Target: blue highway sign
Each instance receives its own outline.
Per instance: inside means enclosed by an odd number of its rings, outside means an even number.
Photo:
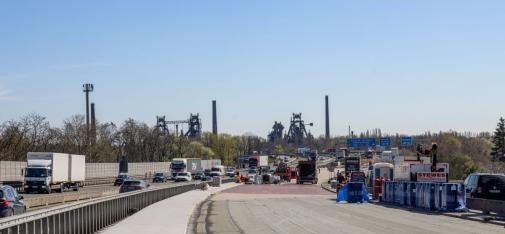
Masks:
[[[351,148],[361,148],[372,147],[376,145],[376,141],[375,138],[349,138],[351,139],[347,139],[347,146]]]
[[[380,146],[387,147],[391,146],[391,139],[387,137],[383,137],[381,138],[380,139]]]
[[[401,137],[401,146],[412,146],[413,144],[413,138],[411,137]]]

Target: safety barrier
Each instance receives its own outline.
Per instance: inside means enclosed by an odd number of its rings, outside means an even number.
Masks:
[[[194,183],[170,187],[158,188],[145,191],[132,192],[94,199],[64,206],[57,207],[2,219],[0,222],[0,234],[9,234],[13,233],[20,234],[36,233],[61,234],[68,233],[81,234],[94,233],[125,218],[135,212],[152,204],[170,197],[193,190],[198,186]],[[235,182],[233,178],[222,179],[223,183]]]
[[[459,183],[440,183],[418,182],[386,181],[383,185],[382,201],[399,205],[419,208],[428,210],[447,211],[454,211],[465,207],[466,194],[464,185]]]

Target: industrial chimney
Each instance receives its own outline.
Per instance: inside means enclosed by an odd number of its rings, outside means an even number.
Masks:
[[[91,103],[91,124],[90,128],[91,138],[91,142],[94,143],[96,142],[96,126],[95,109],[95,104],[93,103]]]
[[[215,136],[216,135],[218,134],[217,127],[217,119],[216,104],[216,100],[213,100],[212,103],[212,132]]]
[[[326,95],[325,98],[325,131],[326,129],[325,133],[326,139],[328,139],[330,138],[330,134],[329,117],[329,106],[328,95]]]

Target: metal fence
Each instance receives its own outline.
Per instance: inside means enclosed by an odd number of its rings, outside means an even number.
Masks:
[[[197,187],[194,183],[184,185],[122,194],[101,198],[79,203],[37,212],[33,212],[22,215],[10,217],[5,219],[0,222],[0,234],[29,234],[33,233],[48,234],[68,234],[66,233],[81,234],[94,233],[129,216],[133,213],[154,203],[179,194],[193,190]]]
[[[72,204],[24,214],[16,216],[5,218],[0,221],[0,234],[65,234],[69,233],[76,234],[83,234],[94,233],[121,220],[142,209],[152,204],[170,197],[190,191],[198,188],[197,184],[192,183],[182,185],[121,194],[104,197]],[[222,179],[222,183],[230,183],[236,180],[233,178]]]

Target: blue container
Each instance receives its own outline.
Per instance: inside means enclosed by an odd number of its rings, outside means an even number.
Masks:
[[[400,205],[405,205],[406,203],[406,197],[407,182],[396,182],[395,187],[395,192],[394,203]]]
[[[436,210],[440,210],[442,209],[441,204],[442,206],[442,192],[444,185],[440,183],[435,183],[437,184],[433,184],[434,188],[434,209]]]
[[[438,210],[443,211],[454,211],[461,206],[461,205],[466,206],[466,193],[464,184],[452,183],[446,183],[440,185],[440,202]],[[460,205],[460,201],[464,203]]]
[[[436,209],[435,208],[435,184],[433,183],[417,183],[416,186],[416,207],[425,209],[430,210]]]
[[[350,203],[360,203],[364,202],[365,199],[363,195],[364,195],[363,190],[365,186],[364,187],[364,183],[358,182],[351,182],[347,184],[348,186],[348,200],[346,200]]]
[[[406,205],[410,206],[411,207],[415,207],[416,205],[416,183],[414,182],[408,182],[407,185],[406,194],[407,196],[406,201]]]

